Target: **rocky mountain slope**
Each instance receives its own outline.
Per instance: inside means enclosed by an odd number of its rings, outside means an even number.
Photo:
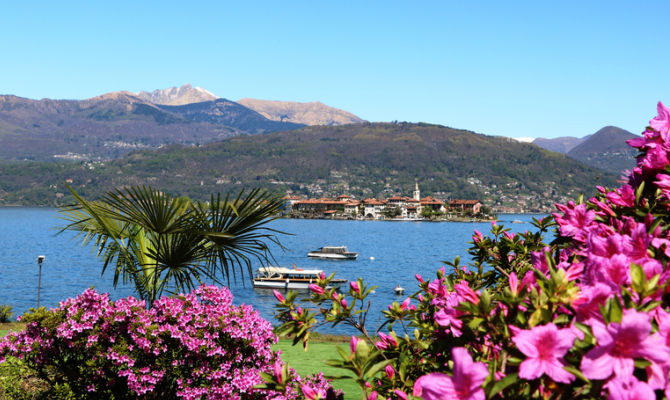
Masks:
[[[215,100],[219,97],[204,89],[199,87],[193,87],[188,83],[178,88],[176,87],[172,87],[165,89],[158,89],[151,92],[142,91],[136,94],[136,96],[151,103],[163,105],[181,105]]]
[[[282,101],[274,101],[245,98],[237,101],[241,104],[256,111],[265,117],[272,120],[290,122],[307,125],[326,125],[328,126],[361,123],[366,121],[346,111],[328,106],[320,102],[310,102],[306,103]]]
[[[626,144],[626,141],[637,136],[627,131],[617,127],[612,126],[608,126],[601,129],[567,152],[568,156],[577,160],[605,171],[619,175],[625,170],[634,168],[637,151]]]
[[[179,106],[156,105],[128,92],[114,92],[84,100],[33,100],[10,95],[0,96],[0,160],[51,160],[55,158],[75,160],[91,160],[115,158],[134,150],[146,148],[156,148],[169,144],[182,144],[197,145],[223,139],[232,135],[259,133],[297,128],[302,125],[269,120],[256,112],[236,103],[223,99]]]

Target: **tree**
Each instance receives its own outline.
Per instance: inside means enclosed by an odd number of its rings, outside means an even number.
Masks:
[[[149,187],[142,186],[110,191],[98,201],[87,201],[68,186],[76,200],[74,205],[62,207],[60,211],[64,219],[69,222],[61,231],[70,230],[81,233],[84,243],[93,243],[104,262],[102,274],[112,265],[114,269],[114,287],[121,280],[125,283],[131,282],[139,296],[151,304],[166,291],[173,293],[192,290],[206,279],[216,283],[224,276],[229,283],[231,274],[236,280],[238,269],[243,279],[245,268],[251,276],[251,262],[253,258],[263,263],[272,257],[266,242],[271,241],[280,245],[276,235],[280,232],[268,227],[268,223],[277,218],[284,202],[277,194],[259,189],[252,190],[247,194],[241,193],[232,200],[229,193],[222,201],[220,193],[208,203],[196,202],[184,197],[178,198]]]

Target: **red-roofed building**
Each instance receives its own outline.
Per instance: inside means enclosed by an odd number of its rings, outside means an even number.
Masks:
[[[360,213],[360,209],[361,201],[355,200],[350,200],[345,204],[344,209],[345,214],[349,214],[355,216],[359,214]]]
[[[287,195],[282,198],[289,206],[289,208],[293,208],[293,205],[297,202],[302,200],[302,198],[298,196],[292,195]]]
[[[365,218],[379,219],[381,216],[387,202],[374,199],[366,199],[363,201],[364,209],[364,214]]]
[[[302,200],[298,201],[293,204],[293,209],[297,211],[306,212],[323,212],[329,210],[338,210],[343,209],[347,202],[345,201],[334,200],[327,198],[322,198],[318,199],[310,199]]]
[[[420,204],[422,208],[422,209],[429,208],[435,211],[445,212],[444,202],[442,201],[429,196],[426,197],[420,200]]]
[[[481,202],[478,200],[463,200],[457,199],[459,200],[451,200],[449,203],[449,211],[456,211],[465,212],[469,211],[474,214],[478,214],[481,209]]]

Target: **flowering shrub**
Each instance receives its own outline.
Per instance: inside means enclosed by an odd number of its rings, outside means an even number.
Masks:
[[[475,231],[470,251],[475,263],[469,268],[462,267],[457,259],[447,265],[454,269],[448,275],[443,266],[433,281],[417,276],[420,290],[400,304],[394,302],[385,313],[385,330],[370,336],[360,324],[366,313],[365,300],[370,291],[361,281],[353,282],[345,295],[326,288],[331,278],[322,277],[312,290],[311,301],[321,307],[315,312],[295,306],[292,294],[279,300],[278,308],[282,331],[295,334],[296,340],[308,340],[309,330],[318,325],[315,315],[320,312],[328,324],[345,323],[360,329],[363,338],[353,337],[349,352],[341,350],[342,359],[332,363],[353,371],[369,400],[421,398],[425,400],[504,398],[651,399],[670,398],[670,179],[670,110],[659,102],[658,113],[640,138],[628,142],[640,151],[637,164],[621,187],[613,189],[598,187],[598,195],[557,206],[558,210],[553,216],[534,222],[539,231],[514,234],[502,226],[493,224],[490,237]],[[545,244],[544,235],[553,227],[556,239]]]
[[[189,294],[159,299],[147,310],[145,302],[131,297],[113,302],[107,296],[90,289],[73,299],[65,300],[55,309],[27,316],[28,323],[24,331],[10,334],[0,342],[0,364],[9,356],[21,359],[54,387],[67,387],[71,393],[83,398],[117,398],[250,399],[292,399],[297,397],[303,380],[290,370],[292,382],[282,393],[253,387],[263,382],[261,375],[277,369],[289,371],[270,346],[277,341],[270,324],[248,305],[232,306],[232,295],[228,289],[211,286],[202,286]],[[322,376],[307,378],[304,382],[325,392],[331,387]]]

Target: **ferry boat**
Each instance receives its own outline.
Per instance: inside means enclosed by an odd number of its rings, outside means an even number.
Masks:
[[[308,257],[315,258],[329,259],[342,260],[352,260],[357,259],[358,253],[348,251],[346,246],[325,246],[313,251],[308,252]]]
[[[323,271],[318,269],[304,269],[296,268],[292,269],[284,267],[274,266],[268,266],[259,268],[256,275],[253,279],[253,288],[293,290],[309,290],[309,285],[316,282],[317,279]],[[329,282],[329,287],[338,287],[347,282],[345,279],[334,279]]]

